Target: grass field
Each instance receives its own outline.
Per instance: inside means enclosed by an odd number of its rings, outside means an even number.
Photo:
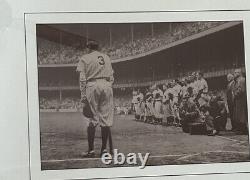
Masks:
[[[147,124],[134,121],[131,115],[120,115],[115,117],[112,132],[114,148],[126,154],[130,152],[139,153],[145,153],[149,152],[150,156],[147,165],[181,164],[198,163],[210,163],[233,162],[238,162],[249,161],[249,149],[248,136],[244,135],[235,135],[234,133],[226,132],[219,136],[212,137],[203,135],[190,135],[182,132],[181,128],[175,127],[165,127],[158,125]],[[63,169],[72,169],[100,167],[109,167],[115,165],[104,165],[99,158],[85,159],[81,157],[81,153],[86,151],[88,146],[87,139],[86,125],[85,121],[80,113],[59,113],[40,113],[41,150],[42,170]],[[97,127],[95,145],[96,153],[99,153],[101,144],[100,127]]]

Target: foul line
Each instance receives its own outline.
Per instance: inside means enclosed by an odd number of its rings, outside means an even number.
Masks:
[[[185,159],[195,156],[202,154],[203,153],[196,153],[194,154],[189,154],[185,156],[179,157],[181,158],[176,159],[176,161]]]
[[[231,153],[240,154],[249,155],[249,152],[245,152],[235,151],[223,151],[220,150],[216,151],[208,151],[199,153],[191,154],[181,157],[175,160],[179,161],[177,160],[183,160],[191,157],[196,156],[203,154],[216,153]]]
[[[239,146],[247,148],[248,145],[249,147],[249,144],[245,145],[243,144],[247,142],[248,141],[241,141],[243,142],[238,142],[231,145],[231,146],[235,147]]]
[[[242,141],[242,143],[245,142],[249,142],[247,141],[243,141],[231,138],[228,138],[223,136],[217,135],[219,136],[215,136],[215,137],[227,140],[241,143]]]

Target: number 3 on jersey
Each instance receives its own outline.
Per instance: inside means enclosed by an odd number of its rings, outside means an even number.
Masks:
[[[99,63],[100,65],[104,65],[105,63],[104,58],[102,56],[98,56]]]

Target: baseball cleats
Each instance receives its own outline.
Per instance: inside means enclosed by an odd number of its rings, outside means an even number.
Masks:
[[[82,154],[82,157],[85,158],[94,158],[95,156],[95,152],[93,151],[89,151],[87,152]]]

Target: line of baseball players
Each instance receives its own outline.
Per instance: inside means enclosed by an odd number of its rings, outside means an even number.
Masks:
[[[143,93],[138,90],[133,92],[132,106],[135,113],[135,120],[153,124],[172,125],[181,126],[184,132],[188,132],[188,123],[203,122],[206,127],[208,135],[215,135],[219,133],[219,131],[226,129],[227,120],[231,119],[232,128],[235,129],[235,121],[239,117],[232,117],[233,112],[231,102],[229,105],[226,99],[217,91],[208,91],[208,85],[201,72],[195,72],[180,81],[176,79],[167,84],[157,85],[153,85]],[[239,70],[236,70],[236,76]],[[247,107],[241,107],[245,109]]]
[[[180,81],[176,79],[166,84],[159,85],[155,85],[151,86],[147,91],[146,89],[145,95],[139,90],[133,92],[133,98],[132,102],[135,113],[136,120],[142,120],[146,122],[155,123],[163,123],[163,121],[167,123],[172,123],[175,125],[180,125],[179,106],[182,100],[185,96],[190,95],[195,98],[201,97],[202,93],[208,93],[208,86],[206,81],[203,77],[203,73],[193,73],[185,79],[183,79]]]

